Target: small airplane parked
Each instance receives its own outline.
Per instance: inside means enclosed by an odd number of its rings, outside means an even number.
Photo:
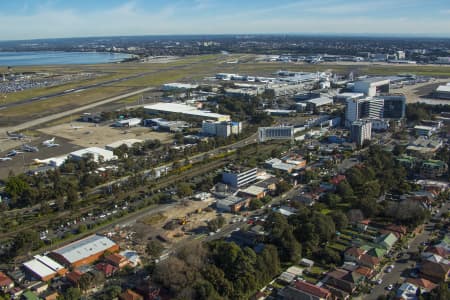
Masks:
[[[11,150],[11,151],[7,153],[7,157],[12,157],[17,155],[18,154],[23,153],[23,152],[15,150]]]
[[[84,127],[82,126],[75,126],[71,124],[72,125],[70,125],[72,129],[76,130],[81,129]]]
[[[38,148],[27,144],[23,144],[25,145],[22,145],[22,150],[26,152],[38,152],[39,150]]]
[[[60,146],[59,144],[55,143],[55,137],[52,138],[52,139],[44,141],[42,144],[47,147],[56,147]]]
[[[21,140],[27,137],[23,134],[19,133],[15,133],[7,131],[7,134],[9,138],[16,140]]]
[[[0,160],[0,162],[9,161],[13,160],[12,159],[11,157],[1,157]]]

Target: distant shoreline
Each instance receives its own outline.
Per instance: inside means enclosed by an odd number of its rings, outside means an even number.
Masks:
[[[54,50],[32,50],[22,51],[19,50],[15,51],[0,51],[0,66],[28,66],[51,65],[72,65],[95,64],[116,63],[120,63],[131,59],[135,56],[132,54],[120,52],[92,51],[76,51]]]

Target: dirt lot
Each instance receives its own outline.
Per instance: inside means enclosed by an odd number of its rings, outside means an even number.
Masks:
[[[76,122],[72,122],[71,124],[67,123],[46,128],[40,129],[38,130],[47,135],[56,137],[56,142],[58,141],[58,137],[66,139],[72,143],[84,147],[98,146],[103,148],[104,146],[117,141],[127,139],[138,139],[143,140],[154,139],[158,139],[163,143],[169,142],[172,138],[172,134],[151,131],[149,128],[142,127],[126,128],[114,128],[107,125],[97,125],[88,123]]]
[[[136,242],[146,243],[151,239],[155,239],[159,236],[164,238],[167,245],[172,244],[176,244],[190,236],[184,233],[187,232],[194,232],[205,231],[208,221],[216,218],[216,211],[214,210],[208,212],[204,210],[213,203],[210,201],[187,201],[183,204],[179,204],[173,209],[164,212],[165,219],[157,223],[150,225],[144,224],[145,216],[142,220],[138,220],[129,230],[136,233]],[[181,218],[186,218],[186,223],[183,225],[178,222]],[[162,228],[169,223],[174,223],[172,227],[166,229]]]

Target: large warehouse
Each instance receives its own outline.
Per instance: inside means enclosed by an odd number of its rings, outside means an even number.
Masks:
[[[104,236],[98,235],[92,235],[80,240],[79,240],[61,248],[54,250],[48,255],[53,258],[63,265],[73,267],[78,267],[82,265],[90,264],[95,261],[99,259],[106,251],[111,252],[115,252],[119,250],[119,246],[114,242],[108,238]]]
[[[63,275],[68,271],[64,267],[52,259],[46,256],[36,255],[33,260],[28,261],[23,264],[24,268],[28,272],[34,277],[42,281],[47,281],[53,278],[58,275]]]
[[[182,114],[192,117],[196,117],[205,120],[226,121],[230,121],[230,115],[224,115],[216,113],[213,113],[209,111],[200,110],[195,107],[184,104],[176,103],[166,103],[160,102],[150,105],[144,106],[145,111],[150,114],[156,114],[163,113],[167,114],[171,113]]]
[[[435,94],[435,97],[441,99],[450,99],[450,83],[445,84],[447,85],[442,85],[438,86],[434,94]]]
[[[76,151],[75,151],[69,154],[70,158],[77,160],[80,160],[87,156],[92,155],[94,161],[98,162],[100,160],[100,156],[104,162],[105,162],[117,159],[117,156],[114,155],[113,152],[108,150],[97,147],[91,147],[83,149]]]

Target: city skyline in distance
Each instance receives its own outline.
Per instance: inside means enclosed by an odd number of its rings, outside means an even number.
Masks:
[[[311,0],[296,1],[292,0],[280,0],[274,5],[272,1],[265,0],[257,1],[244,1],[194,0],[164,1],[160,0],[145,1],[141,0],[129,1],[120,0],[98,1],[92,2],[84,0],[74,2],[61,0],[41,1],[18,0],[0,3],[0,16],[4,28],[9,28],[0,32],[0,40],[17,40],[57,38],[116,36],[163,35],[181,35],[238,34],[300,34],[370,36],[450,37],[450,6],[447,1],[437,0],[426,1],[412,0],[385,1],[325,0],[320,2]]]

